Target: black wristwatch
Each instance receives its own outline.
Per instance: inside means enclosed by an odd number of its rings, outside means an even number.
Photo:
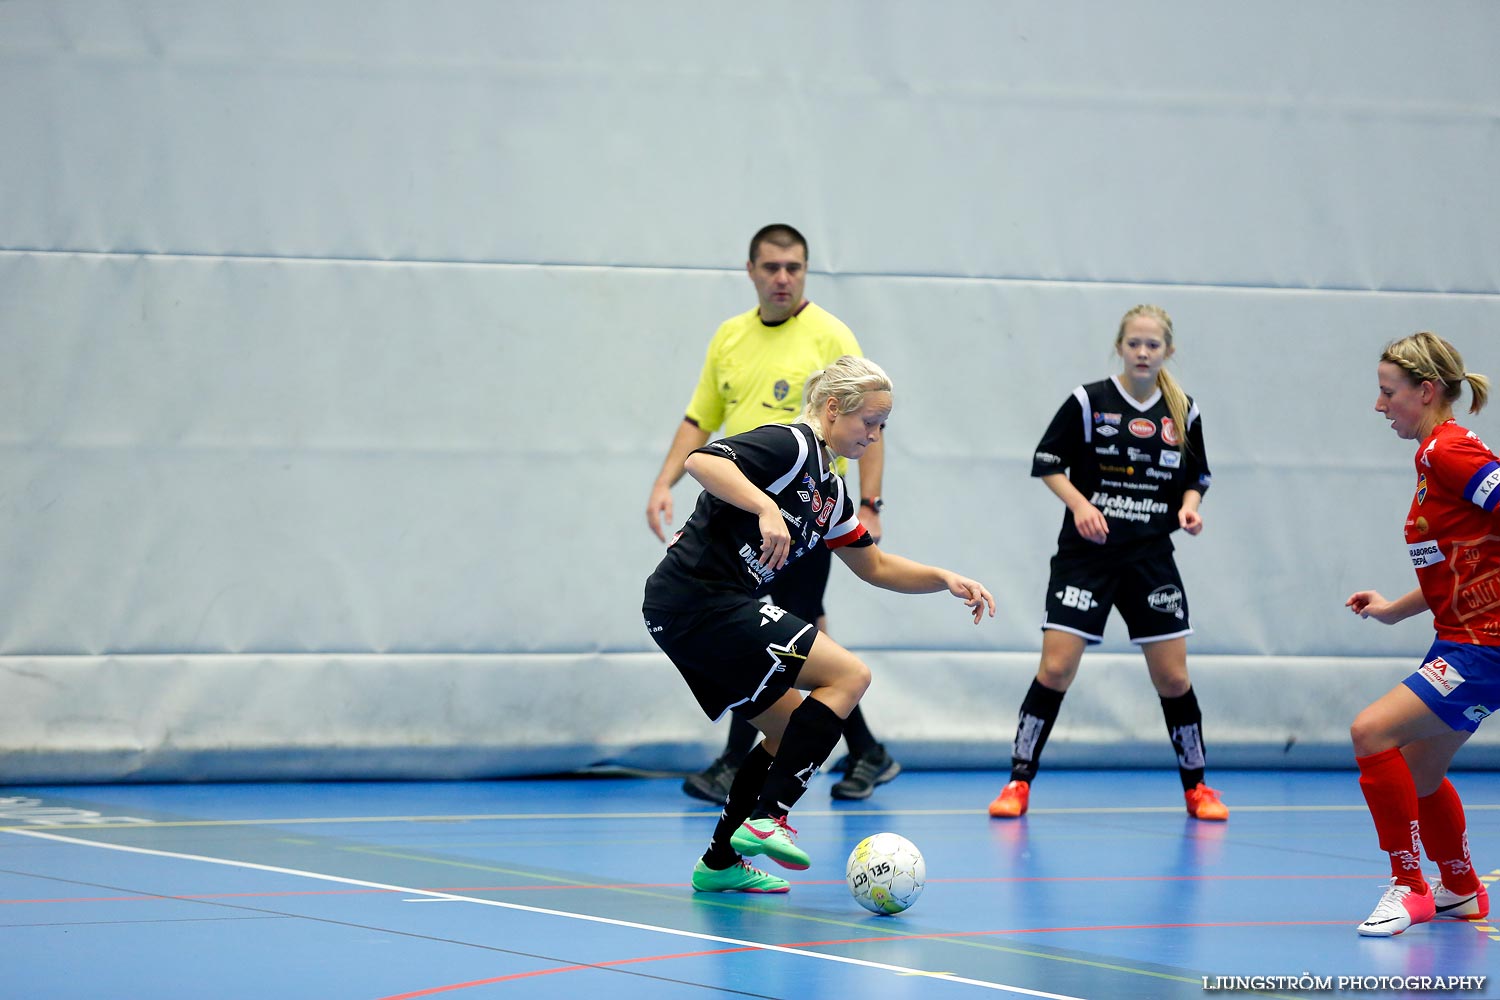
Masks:
[[[868,508],[878,515],[882,512],[884,505],[883,499],[878,496],[873,497],[861,497],[859,506]]]

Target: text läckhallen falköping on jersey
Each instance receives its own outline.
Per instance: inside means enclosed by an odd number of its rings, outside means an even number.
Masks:
[[[1145,523],[1154,515],[1168,512],[1168,505],[1164,502],[1146,499],[1137,499],[1099,492],[1095,492],[1090,501],[1108,517]]]

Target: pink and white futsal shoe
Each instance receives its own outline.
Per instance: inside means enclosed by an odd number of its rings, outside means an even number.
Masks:
[[[1486,887],[1481,883],[1476,892],[1457,893],[1436,882],[1429,885],[1434,900],[1436,917],[1474,921],[1486,918],[1489,913],[1489,896]]]
[[[1356,928],[1361,936],[1393,936],[1401,934],[1412,925],[1432,920],[1436,911],[1432,892],[1419,893],[1408,886],[1397,882],[1393,876],[1390,885],[1369,917]]]

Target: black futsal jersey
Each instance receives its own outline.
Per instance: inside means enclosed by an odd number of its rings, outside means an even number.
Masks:
[[[787,566],[819,544],[835,549],[854,543],[870,544],[872,540],[857,518],[858,504],[849,497],[841,477],[826,465],[824,450],[809,424],[769,425],[709,443],[696,451],[731,459],[752,483],[776,499],[793,539]],[[761,536],[758,517],[704,491],[683,528],[674,536],[661,563],[647,580],[643,607],[657,610],[708,609],[736,604],[765,590],[777,574],[760,562]]]
[[[1055,416],[1035,451],[1031,476],[1036,477],[1066,472],[1071,483],[1106,517],[1109,529],[1106,545],[1116,559],[1161,542],[1171,549],[1167,536],[1179,527],[1178,514],[1186,489],[1206,492],[1212,479],[1205,453],[1199,408],[1189,397],[1185,428],[1177,428],[1159,389],[1145,404],[1134,400],[1113,377],[1076,388]],[[1071,513],[1066,512],[1059,537],[1059,551],[1097,550],[1101,547],[1080,536]]]

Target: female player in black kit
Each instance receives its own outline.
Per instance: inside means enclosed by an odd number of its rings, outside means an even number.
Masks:
[[[1191,634],[1187,603],[1169,535],[1178,528],[1194,536],[1203,529],[1198,507],[1210,481],[1198,408],[1163,367],[1173,353],[1172,320],[1159,306],[1138,305],[1123,315],[1114,345],[1124,365],[1121,375],[1076,388],[1059,410],[1037,448],[1032,470],[1068,507],[1051,566],[1040,667],[1022,703],[1013,748],[1011,780],[988,808],[991,817],[1010,818],[1024,815],[1042,751],[1087,646],[1100,643],[1111,605],[1119,609],[1133,641],[1141,647],[1176,750],[1188,813],[1200,820],[1226,820],[1229,810],[1206,784],[1200,710],[1187,673],[1186,636]]]
[[[643,612],[649,633],[677,667],[706,714],[716,720],[731,710],[749,719],[766,737],[741,764],[705,855],[698,861],[691,881],[696,891],[786,892],[787,881],[751,867],[741,856],[765,854],[787,869],[806,869],[810,858],[792,839],[786,816],[841,736],[841,722],[857,704],[871,681],[868,667],[815,626],[753,596],[778,572],[818,544],[833,549],[860,578],[880,588],[907,593],[952,592],[972,610],[975,622],[995,612],[992,594],[972,579],[880,551],[858,520],[858,503],[831,468],[834,455],[856,460],[880,435],[892,407],[891,383],[880,367],[865,359],[845,355],[807,379],[804,413],[797,423],[769,425],[708,444],[689,455],[685,470],[704,487],[692,514],[645,585]]]

